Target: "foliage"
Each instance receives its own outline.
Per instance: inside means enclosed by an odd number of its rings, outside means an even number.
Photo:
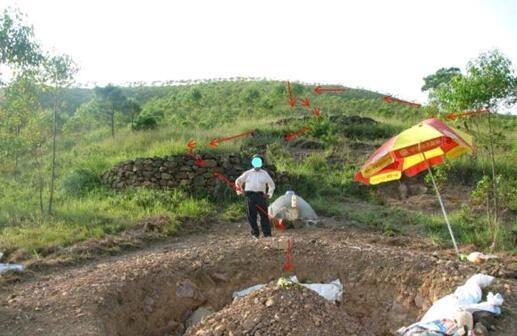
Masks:
[[[446,163],[441,165],[437,166],[431,168],[432,172],[432,175],[438,188],[442,187],[447,182],[449,175],[450,168],[450,164]],[[427,173],[424,178],[425,183],[429,186],[432,187],[432,181],[431,174]]]
[[[134,108],[133,104],[127,102],[127,97],[125,96],[120,88],[110,84],[103,88],[99,87],[95,87],[95,94],[99,108],[109,122],[111,126],[111,133],[113,138],[115,135],[115,115],[117,112],[121,113],[126,112],[128,106]]]
[[[448,84],[454,77],[461,76],[461,72],[459,68],[455,67],[448,68],[441,68],[437,70],[435,74],[429,75],[424,78],[424,86],[422,87],[422,91],[426,91],[436,89],[440,86]]]
[[[498,51],[495,50],[487,53],[482,54],[476,59],[470,62],[467,67],[467,72],[465,76],[456,76],[446,85],[438,87],[437,94],[439,99],[447,110],[455,112],[469,109],[486,108],[492,108],[498,105],[500,101],[514,98],[517,93],[517,80],[515,76],[511,61]]]
[[[97,174],[88,169],[82,168],[72,170],[63,177],[61,181],[61,190],[64,194],[73,196],[77,197],[82,196],[100,186],[100,180]]]
[[[436,91],[439,102],[444,111],[459,111],[479,109],[483,108],[493,110],[486,114],[486,132],[482,132],[478,121],[464,121],[465,127],[475,132],[481,152],[486,154],[491,169],[490,188],[486,194],[487,218],[489,225],[494,233],[492,247],[496,246],[497,240],[499,213],[501,205],[499,195],[495,155],[496,143],[504,141],[505,137],[503,132],[493,120],[492,111],[506,102],[515,102],[517,98],[517,79],[511,61],[497,50],[493,50],[468,63],[466,75],[462,76],[456,76],[446,85],[440,86]]]
[[[23,68],[37,65],[41,62],[42,58],[39,46],[34,37],[33,27],[24,22],[24,15],[18,10],[5,9],[0,18],[0,64],[14,65]]]

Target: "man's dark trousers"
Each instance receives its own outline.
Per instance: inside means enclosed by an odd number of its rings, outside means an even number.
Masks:
[[[268,207],[266,200],[266,195],[261,192],[256,192],[246,191],[247,211],[247,215],[249,223],[251,227],[251,232],[255,237],[259,237],[259,229],[257,223],[257,215],[260,214],[261,226],[262,232],[265,237],[271,236],[271,230],[270,223],[269,219],[267,215]]]

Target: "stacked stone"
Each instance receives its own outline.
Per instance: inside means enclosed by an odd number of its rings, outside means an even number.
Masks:
[[[133,186],[136,187],[142,186],[154,188],[170,188],[181,187],[189,189],[205,189],[214,190],[218,180],[214,175],[216,172],[221,174],[233,181],[246,170],[250,168],[248,160],[236,155],[224,155],[204,154],[199,157],[203,159],[203,166],[195,165],[195,161],[192,157],[184,155],[177,155],[164,157],[144,158],[121,162],[113,167],[102,176],[103,183],[112,188],[118,190]],[[274,179],[281,179],[277,182],[287,182],[287,177],[276,172],[274,167],[269,166],[265,168],[271,174]]]

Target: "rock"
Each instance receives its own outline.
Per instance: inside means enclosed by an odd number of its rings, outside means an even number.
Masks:
[[[194,298],[196,289],[197,289],[194,283],[187,279],[180,282],[176,290],[176,296],[181,297],[190,298]]]
[[[199,322],[204,318],[214,313],[216,311],[210,306],[202,306],[195,310],[192,314],[187,320],[185,324],[186,324],[187,329]]]
[[[398,191],[399,189],[400,198],[403,200],[407,198],[408,196],[408,190],[407,185],[401,182],[399,184]]]
[[[267,307],[271,307],[275,303],[273,299],[270,298],[266,301],[265,306]]]
[[[414,300],[415,306],[419,308],[422,308],[424,304],[424,299],[419,292],[415,297]]]
[[[167,173],[162,173],[161,175],[161,179],[166,180],[170,180],[174,177],[171,174]]]
[[[226,274],[222,273],[215,272],[210,276],[216,280],[224,282],[228,281],[228,276]]]
[[[205,179],[203,175],[199,175],[195,176],[193,180],[193,184],[196,186],[200,186],[204,184],[205,183]]]
[[[206,161],[205,159],[203,166],[207,168],[212,168],[217,167],[217,162],[216,160],[208,159]]]
[[[481,323],[479,322],[475,324],[474,331],[476,336],[487,336],[488,334],[488,329]]]
[[[146,313],[150,313],[153,311],[154,301],[155,303],[154,299],[148,296],[144,298],[144,310]]]

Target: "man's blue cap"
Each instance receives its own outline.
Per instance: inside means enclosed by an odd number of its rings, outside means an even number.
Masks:
[[[259,157],[254,157],[251,162],[253,167],[256,168],[261,168],[263,164],[263,162],[261,158]]]

